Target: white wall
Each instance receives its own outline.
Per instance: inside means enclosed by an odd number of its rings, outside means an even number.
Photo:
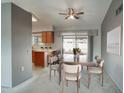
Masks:
[[[2,81],[2,86],[5,87],[13,87],[19,84],[32,76],[32,15],[29,13],[20,8],[13,4],[9,3],[6,3],[2,4],[2,23],[1,40],[1,59]],[[24,71],[23,69],[22,67],[24,67]]]
[[[121,33],[121,38],[121,47],[120,49],[121,55],[115,55],[111,53],[107,53],[106,51],[107,37],[107,32],[112,30],[121,25],[123,29],[123,11],[119,14],[118,13],[117,17],[115,12],[118,7],[122,4],[123,4],[123,0],[113,0],[109,9],[103,21],[101,26],[102,34],[102,57],[104,58],[105,62],[105,66],[104,66],[106,71],[108,74],[112,79],[121,91],[123,91],[123,45],[122,47],[123,43],[123,34],[122,35]],[[122,33],[124,32],[123,31],[122,29]]]
[[[62,48],[62,39],[61,32],[54,32],[54,44],[52,45],[53,49],[56,49],[54,50],[58,49],[58,50]]]
[[[94,61],[94,57],[97,55],[101,57],[101,26],[99,26],[98,31],[98,35],[93,37],[93,59]]]
[[[12,3],[12,8],[11,6],[12,12],[12,29],[11,33],[12,37],[12,85],[13,87],[16,86],[32,76],[32,15],[28,12],[20,8],[13,4]],[[23,69],[24,67],[24,71]]]
[[[33,25],[32,28],[32,32],[36,32],[47,31],[53,31],[54,29],[54,27],[52,26],[43,26],[37,25]]]
[[[11,48],[12,50],[11,39],[11,7],[10,9],[11,5],[12,4],[2,4],[1,11],[1,15],[2,13],[1,18],[1,29],[2,27],[1,32],[1,85],[5,87],[12,87],[12,61],[11,54],[12,56],[12,52]]]

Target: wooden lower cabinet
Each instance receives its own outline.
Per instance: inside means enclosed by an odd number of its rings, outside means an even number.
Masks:
[[[32,62],[33,62],[35,66],[40,66],[44,67],[44,62],[45,64],[44,59],[44,52],[38,51],[32,51]]]
[[[35,52],[32,51],[32,62],[35,62]]]

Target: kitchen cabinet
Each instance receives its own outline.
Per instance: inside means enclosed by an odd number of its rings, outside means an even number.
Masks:
[[[54,32],[50,31],[45,31],[47,32],[42,32],[42,42],[45,43],[53,43],[54,41]]]
[[[44,53],[45,52],[39,51],[32,51],[32,62],[33,62],[35,66],[40,66],[44,67],[45,66]]]
[[[43,43],[47,43],[47,39],[46,36],[47,36],[46,32],[42,32],[41,36],[42,40]]]

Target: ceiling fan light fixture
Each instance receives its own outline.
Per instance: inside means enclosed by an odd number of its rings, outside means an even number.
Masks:
[[[71,16],[69,18],[71,19],[75,19],[73,15],[69,15]]]
[[[68,13],[58,13],[61,15],[66,15],[65,19],[79,19],[79,16],[77,16],[85,13],[83,12],[75,12],[73,8],[68,8]]]

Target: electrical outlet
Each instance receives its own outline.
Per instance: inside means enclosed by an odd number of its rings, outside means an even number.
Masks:
[[[22,65],[20,69],[22,73],[24,70],[24,66],[23,67]]]

